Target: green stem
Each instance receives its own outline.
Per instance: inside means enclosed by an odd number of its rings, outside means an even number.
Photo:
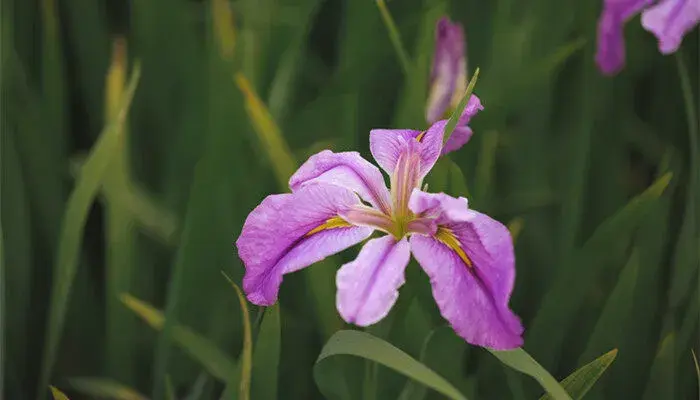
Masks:
[[[377,0],[377,5],[385,25],[386,25],[390,38],[398,57],[403,70],[406,77],[410,76],[411,66],[410,60],[406,51],[402,43],[400,34],[396,25],[388,9],[384,0]]]

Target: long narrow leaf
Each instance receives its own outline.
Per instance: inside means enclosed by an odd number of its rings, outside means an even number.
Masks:
[[[231,375],[235,374],[235,363],[213,343],[188,328],[183,326],[174,325],[172,334],[174,342],[189,354],[192,358],[196,360],[213,376],[222,381],[227,381]],[[130,309],[150,326],[154,329],[158,331],[162,330],[165,322],[164,314],[150,305],[127,294],[121,295],[121,301]]]
[[[251,375],[252,365],[252,334],[248,306],[244,296],[240,288],[225,274],[223,274],[235,291],[239,300],[242,316],[244,331],[243,347],[239,363],[240,375],[235,373],[229,376],[227,387],[225,392],[232,393],[235,382],[238,382],[238,386],[239,400],[250,400],[250,394]]]
[[[70,379],[70,383],[76,390],[93,398],[116,400],[148,400],[148,398],[135,390],[111,379],[99,378],[86,378],[74,378]]]
[[[593,386],[615,359],[617,355],[617,349],[614,349],[577,370],[562,381],[561,384],[564,388],[574,400],[581,400],[585,395]],[[554,400],[551,396],[547,394],[540,398],[540,400]]]
[[[278,370],[280,358],[281,344],[281,331],[280,308],[279,303],[266,309],[262,321],[255,345],[253,354],[252,367],[252,385],[251,389],[252,393],[251,398],[258,400],[273,400],[277,399],[278,387]]]
[[[558,400],[571,400],[571,396],[564,389],[555,378],[527,353],[521,348],[507,351],[489,351],[503,363],[511,368],[523,373],[529,375],[538,381],[542,387],[546,390],[553,399]]]
[[[102,132],[96,144],[84,164],[83,169],[69,198],[64,215],[55,270],[54,281],[52,289],[46,340],[38,393],[39,399],[47,386],[55,360],[58,346],[62,332],[73,280],[76,273],[83,231],[90,208],[98,192],[105,174],[119,143],[121,131],[140,77],[140,66],[138,62],[134,67],[133,72],[126,91],[115,117]]]
[[[319,377],[318,370],[324,368],[324,360],[339,355],[349,355],[359,357],[379,363],[423,384],[453,400],[466,400],[465,396],[461,394],[458,390],[443,378],[424,365],[394,346],[374,336],[359,331],[346,330],[338,332],[327,342],[317,360],[314,373],[318,386],[323,387],[323,383],[319,383]]]

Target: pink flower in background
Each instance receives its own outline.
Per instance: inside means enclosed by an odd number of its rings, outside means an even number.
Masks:
[[[624,66],[625,60],[624,35],[624,26],[627,21],[641,12],[641,18],[642,26],[657,37],[659,44],[659,51],[663,54],[669,54],[675,52],[679,47],[684,36],[700,22],[700,1],[696,0],[604,0],[603,10],[598,23],[598,46],[596,56],[596,61],[601,71],[608,76],[618,73]]]
[[[276,303],[283,275],[299,270],[369,238],[374,231],[384,232],[384,236],[367,240],[355,260],[338,269],[336,306],[344,321],[361,326],[374,324],[386,316],[397,299],[399,289],[404,282],[404,271],[412,254],[430,278],[434,298],[443,316],[460,336],[470,343],[499,350],[516,348],[522,344],[523,326],[508,305],[515,278],[515,265],[512,238],[504,225],[486,215],[470,209],[465,198],[455,198],[442,193],[432,194],[421,190],[422,181],[443,152],[443,137],[446,120],[439,120],[426,131],[377,129],[370,132],[370,150],[376,161],[390,177],[391,189],[387,188],[381,171],[356,152],[335,153],[326,149],[310,157],[289,180],[292,193],[267,196],[248,216],[236,245],[246,269],[242,286],[251,303],[266,306]],[[481,108],[475,95],[462,117],[468,119]]]
[[[465,42],[463,29],[460,24],[451,22],[449,18],[443,16],[436,25],[436,32],[435,51],[431,68],[429,93],[426,110],[426,119],[429,125],[443,118],[447,118],[451,112],[455,109],[467,90],[467,65],[465,51]],[[467,143],[472,135],[472,131],[468,124],[470,118],[483,108],[477,96],[472,96],[457,126],[443,148],[443,154],[457,150]]]

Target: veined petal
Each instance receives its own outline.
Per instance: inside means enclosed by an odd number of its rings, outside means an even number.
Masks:
[[[395,168],[400,155],[407,147],[409,142],[418,138],[423,133],[417,130],[399,129],[374,129],[370,131],[370,150],[374,158],[377,162],[387,174],[391,175]]]
[[[600,70],[607,75],[612,75],[617,73],[624,66],[625,58],[624,33],[624,25],[626,21],[652,3],[652,0],[606,0],[604,4],[602,13],[598,21],[597,46],[597,50],[595,58]]]
[[[505,226],[485,215],[469,209],[465,201],[442,194],[430,194],[414,190],[412,202],[416,210],[437,214],[436,219],[440,227],[434,237],[414,233],[411,237],[411,249],[419,263],[429,276],[433,289],[433,295],[444,318],[448,320],[458,334],[470,343],[499,350],[515,348],[521,345],[523,329],[519,319],[509,308],[508,303],[513,288],[515,276],[514,254],[512,240]]]
[[[451,22],[448,17],[443,17],[437,22],[436,31],[435,51],[431,68],[429,97],[427,102],[426,115],[427,122],[431,124],[440,119],[447,110],[458,89],[466,85],[466,65],[464,33],[460,24]]]
[[[389,193],[382,175],[378,168],[363,158],[356,152],[347,152],[335,153],[329,150],[323,150],[309,158],[295,173],[290,179],[289,184],[291,189],[295,192],[305,185],[311,183],[325,183],[340,186],[356,192],[361,198],[380,210],[388,214],[390,210]]]
[[[338,311],[345,321],[361,326],[367,326],[377,322],[386,316],[398,297],[398,290],[404,282],[404,271],[410,257],[410,250],[408,242],[404,238],[397,242],[393,237],[388,235],[383,237],[371,240],[366,243],[355,260],[342,266],[337,274],[336,280],[338,289],[336,303]]]
[[[268,306],[276,302],[283,275],[303,268],[364,240],[371,235],[373,229],[366,227],[355,227],[338,219],[339,214],[360,203],[358,197],[349,190],[341,187],[332,185],[315,184],[305,186],[294,193],[267,196],[263,202],[250,213],[245,222],[240,236],[236,242],[239,256],[243,261],[246,270],[243,281],[243,288],[249,300],[254,304]]]
[[[644,28],[648,31],[652,32],[657,38],[659,42],[659,51],[664,54],[669,54],[675,52],[679,47],[685,34],[694,28],[700,21],[700,3],[696,0],[663,0],[653,6],[643,11],[641,20]]]
[[[441,152],[442,155],[458,150],[468,142],[472,136],[473,133],[470,127],[466,126],[459,126],[454,129],[452,134],[445,143]]]

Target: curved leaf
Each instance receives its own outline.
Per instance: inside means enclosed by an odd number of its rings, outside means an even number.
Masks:
[[[319,371],[326,359],[339,355],[349,355],[359,357],[379,363],[427,386],[453,400],[466,400],[465,396],[460,393],[456,388],[442,377],[404,352],[385,341],[364,332],[349,330],[344,330],[338,332],[331,337],[322,350],[316,362],[314,374],[317,384],[321,389],[324,385],[318,382],[320,377]]]
[[[258,333],[253,354],[252,373],[252,397],[256,400],[273,400],[277,399],[278,372],[280,352],[281,333],[280,308],[278,304],[266,309],[263,318],[259,333]]]
[[[561,384],[571,396],[574,400],[582,399],[587,392],[592,388],[595,383],[616,358],[618,350],[614,349],[606,353],[590,363],[577,370],[562,381]],[[549,400],[553,398],[546,394],[539,399],[542,400]]]
[[[229,376],[227,386],[224,392],[224,396],[233,392],[234,385],[238,382],[238,390],[240,400],[250,400],[250,390],[252,363],[252,336],[249,312],[246,300],[240,288],[226,274],[221,272],[235,290],[239,300],[242,314],[244,333],[243,346],[241,356],[238,361],[237,372]]]
[[[73,281],[77,271],[79,254],[83,236],[83,231],[91,207],[102,184],[113,157],[117,152],[124,123],[140,77],[140,64],[136,64],[127,89],[121,100],[119,110],[102,132],[86,160],[67,203],[63,218],[54,274],[43,359],[38,394],[47,387],[56,357],[68,307]]]
[[[148,398],[135,390],[111,379],[99,378],[74,378],[70,380],[71,385],[78,391],[87,395],[92,398],[116,400],[148,400]]]
[[[547,371],[522,348],[506,351],[500,351],[488,350],[494,355],[504,364],[518,371],[528,375],[536,379],[540,384],[552,397],[552,399],[561,400],[572,400],[570,396],[551,374]]]
[[[173,328],[172,335],[174,342],[186,351],[190,356],[196,360],[213,376],[223,381],[227,380],[234,374],[236,369],[233,361],[213,343],[206,338],[183,326],[175,325]],[[122,294],[121,301],[155,330],[159,331],[163,329],[165,319],[162,312],[148,304],[127,294]]]
[[[69,400],[69,398],[61,391],[55,387],[53,386],[49,386],[52,396],[54,400]]]

